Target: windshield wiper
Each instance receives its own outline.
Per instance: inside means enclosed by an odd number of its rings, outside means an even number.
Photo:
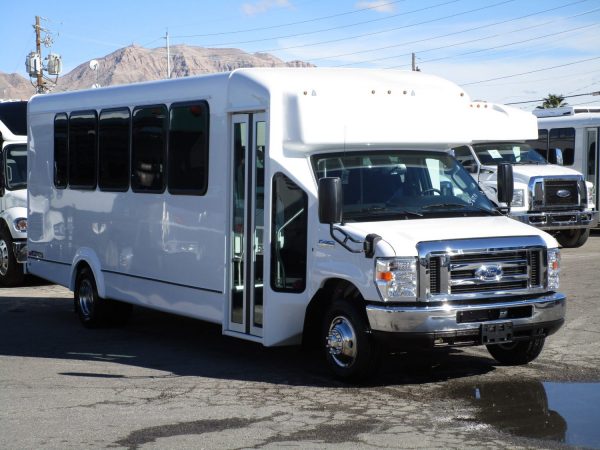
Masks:
[[[477,205],[469,205],[460,203],[445,202],[447,203],[439,203],[427,205],[422,206],[421,209],[424,210],[447,207],[458,207],[462,209],[470,208],[474,208],[479,211],[491,214],[500,215],[503,214],[497,211],[484,208]]]
[[[364,208],[360,210],[360,213],[367,213],[371,215],[377,216],[396,215],[409,215],[421,217],[424,215],[418,212],[395,207],[391,208],[388,206],[374,206],[372,207]]]

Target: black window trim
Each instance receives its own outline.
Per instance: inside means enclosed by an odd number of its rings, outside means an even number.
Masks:
[[[164,194],[167,188],[168,168],[168,141],[169,125],[170,111],[168,106],[163,103],[158,103],[154,104],[140,105],[134,107],[131,113],[130,140],[130,187],[132,192],[143,194]],[[144,109],[149,109],[151,108],[163,108],[166,112],[165,126],[163,130],[163,137],[164,141],[163,150],[163,155],[164,173],[162,182],[162,186],[160,190],[155,190],[139,189],[135,187],[133,182],[134,176],[133,160],[134,156],[133,137],[133,129],[134,115],[137,110]]]
[[[132,169],[132,109],[128,106],[123,106],[119,107],[114,107],[103,109],[101,109],[98,115],[97,136],[98,143],[97,148],[97,182],[99,191],[106,192],[127,192],[131,189]],[[107,188],[100,186],[100,118],[103,113],[118,112],[120,111],[127,111],[129,116],[128,123],[128,171],[128,179],[126,188]]]
[[[168,111],[167,136],[166,148],[167,146],[166,173],[165,182],[169,194],[174,195],[203,196],[207,194],[209,182],[210,138],[210,107],[209,102],[205,99],[199,99],[197,100],[178,102],[170,104]],[[173,108],[196,105],[205,104],[207,116],[206,137],[205,164],[205,182],[202,190],[172,188],[169,183],[170,175],[169,167],[170,155],[171,112]]]
[[[60,112],[55,114],[53,122],[53,175],[52,173],[54,187],[57,189],[64,190],[69,187],[69,167],[70,162],[69,153],[69,114],[66,112]],[[58,116],[64,116],[66,123],[66,156],[67,154],[66,163],[66,183],[63,185],[57,185],[56,180],[57,182],[56,174],[57,170],[56,161],[56,122]]]

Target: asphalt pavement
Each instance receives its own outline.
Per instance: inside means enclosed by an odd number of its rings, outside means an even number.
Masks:
[[[223,336],[218,326],[135,307],[132,322],[123,328],[88,330],[80,325],[73,311],[72,292],[31,277],[25,287],[0,289],[0,448],[211,448],[225,449],[294,447],[311,448],[565,448],[576,446],[600,448],[600,408],[600,372],[600,233],[595,232],[583,248],[562,250],[561,289],[568,297],[567,321],[564,327],[548,339],[540,358],[526,366],[508,367],[496,363],[483,347],[454,349],[430,353],[398,354],[386,360],[379,375],[368,386],[349,386],[332,379],[316,354],[298,348],[271,348]]]

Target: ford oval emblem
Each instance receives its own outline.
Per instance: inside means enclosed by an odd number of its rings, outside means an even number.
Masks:
[[[571,192],[569,190],[563,189],[561,189],[556,192],[556,195],[561,198],[567,198],[571,196]]]
[[[482,281],[487,282],[496,282],[501,280],[503,275],[503,271],[501,266],[497,264],[490,264],[488,265],[483,265],[478,268],[474,273],[477,278]]]

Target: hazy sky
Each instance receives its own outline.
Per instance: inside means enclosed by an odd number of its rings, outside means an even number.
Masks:
[[[416,52],[418,65],[422,71],[445,77],[461,85],[474,98],[505,103],[539,99],[550,93],[574,95],[600,90],[600,0],[241,0],[202,0],[186,1],[124,0],[78,1],[0,0],[2,23],[0,30],[0,71],[25,75],[24,62],[26,54],[35,48],[34,23],[36,14],[43,17],[42,26],[52,32],[54,42],[51,51],[62,55],[65,73],[82,63],[108,54],[132,43],[149,48],[165,46],[165,32],[169,32],[171,45],[182,44],[221,48],[239,48],[248,52],[269,52],[284,60],[300,59],[321,66],[365,67],[410,70],[412,52]],[[600,96],[582,96],[566,99],[571,104],[600,104]],[[520,106],[530,110],[536,102]]]

